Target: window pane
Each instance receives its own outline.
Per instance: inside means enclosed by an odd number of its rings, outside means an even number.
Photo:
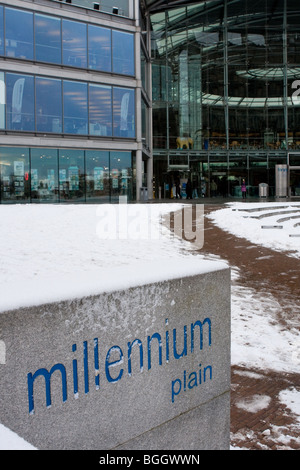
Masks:
[[[0,162],[1,184],[1,202],[6,203],[18,201],[19,202],[28,202],[30,194],[29,181],[29,148],[0,148]]]
[[[89,90],[89,113],[90,125],[89,127],[91,136],[92,135],[112,136],[112,91],[111,87],[107,86],[90,85]]]
[[[84,151],[80,150],[59,150],[59,186],[60,200],[61,202],[68,201],[74,202],[74,200],[80,201],[84,200],[85,185],[84,176]]]
[[[0,8],[0,55],[4,55],[4,23],[3,10],[4,10],[2,6]]]
[[[5,76],[4,72],[0,72],[0,129],[5,129],[5,103],[6,99],[5,92]]]
[[[61,29],[60,25],[61,23],[59,19],[54,18],[43,15],[35,14],[35,46],[36,60],[60,64],[61,62]]]
[[[92,202],[94,200],[98,202],[109,202],[109,152],[101,151],[86,151],[86,195],[88,199],[88,202]]]
[[[83,68],[87,68],[87,28],[85,24],[77,22],[67,20],[63,20],[62,24],[63,40],[63,64]]]
[[[111,202],[117,202],[120,195],[127,195],[130,200],[132,197],[132,163],[131,152],[110,152],[110,167],[111,189]]]
[[[57,150],[51,149],[31,149],[31,196],[32,202],[58,202],[58,159]]]
[[[33,14],[28,12],[7,8],[6,7],[5,16],[5,24],[6,46],[6,56],[33,60]]]
[[[34,115],[34,80],[32,76],[12,74],[7,73],[6,76],[7,110],[7,128],[13,130],[20,130],[33,131],[35,130]]]
[[[111,30],[109,29],[91,25],[89,25],[88,29],[89,61],[89,68],[91,69],[104,71],[109,72],[111,71]]]
[[[135,135],[135,95],[134,90],[130,89],[126,89],[114,87],[113,92],[113,114],[114,132],[114,136],[119,137],[129,137],[133,138]]]
[[[72,134],[88,134],[88,120],[87,97],[87,84],[83,83],[68,81],[64,81],[64,94],[64,132]]]
[[[113,72],[121,74],[131,75],[133,76],[135,72],[134,61],[134,38],[133,34],[117,31],[112,31],[113,43]]]
[[[36,78],[36,109],[37,114],[36,118],[37,126],[37,131],[61,133],[62,131],[62,96],[61,81],[59,80],[44,78]]]

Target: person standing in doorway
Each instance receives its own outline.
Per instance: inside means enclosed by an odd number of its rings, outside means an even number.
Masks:
[[[241,186],[242,198],[245,199],[246,199],[246,193],[247,191],[245,179],[243,179],[242,182]]]
[[[176,198],[177,200],[179,196],[181,200],[182,199],[181,192],[180,183],[180,179],[178,178],[177,177],[175,182],[176,190]]]

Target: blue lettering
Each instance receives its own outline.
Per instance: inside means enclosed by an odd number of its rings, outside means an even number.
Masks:
[[[169,363],[172,345],[173,347],[173,357],[177,360],[196,350],[195,337],[199,338],[199,345],[200,351],[206,346],[211,346],[212,341],[211,322],[210,318],[206,318],[202,321],[198,320],[192,323],[189,331],[191,336],[190,340],[191,348],[188,352],[188,327],[183,326],[183,336],[179,338],[178,346],[178,331],[173,328],[173,345],[170,332],[166,327],[163,337],[157,332],[147,337],[147,360],[148,370],[151,370],[154,353],[155,364],[161,366],[163,362],[163,352],[165,361]],[[34,413],[34,385],[36,377],[43,376],[45,380],[46,406],[50,408],[52,399],[51,394],[51,380],[54,372],[59,371],[61,375],[62,385],[62,399],[64,403],[67,399],[67,376],[66,367],[61,363],[57,363],[49,370],[45,368],[38,369],[34,374],[27,373],[29,413]],[[89,394],[89,365],[88,342],[84,340],[81,361],[78,360],[78,349],[76,344],[72,344],[73,357],[70,364],[70,376],[73,381],[73,392],[76,399],[78,395],[79,385],[83,380],[85,394]],[[201,370],[201,364],[199,364],[199,371],[188,374],[185,370],[182,376],[172,382],[172,403],[177,395],[203,383],[208,379],[212,380],[212,367],[208,366]],[[108,350],[102,366],[105,371],[106,378],[109,383],[116,383],[123,377],[124,371],[123,367],[124,357],[122,349],[116,344]],[[144,354],[143,341],[137,338],[132,341],[127,342],[127,358],[128,376],[132,376],[133,365],[132,361],[139,362],[140,372],[143,372],[144,362]],[[93,347],[95,378],[95,386],[96,390],[100,389],[100,375],[99,342],[98,338],[94,338]],[[138,346],[139,358],[133,355]],[[166,318],[164,325],[168,326],[169,322]],[[199,331],[196,336],[197,327]]]
[[[85,391],[86,395],[89,391],[89,386],[88,367],[88,345],[87,341],[84,341],[83,346],[83,353],[84,371],[84,375]]]
[[[78,391],[78,373],[77,360],[75,359],[73,359],[73,379],[74,395],[77,395]],[[73,344],[72,349],[73,353],[74,352],[78,349],[77,348],[76,344]]]
[[[94,341],[94,356],[95,374],[95,383],[96,389],[98,389],[100,388],[100,384],[99,365],[99,351],[98,342],[98,338],[95,338]]]
[[[119,381],[122,377],[123,373],[123,369],[121,369],[117,377],[116,378],[112,378],[110,373],[110,369],[115,367],[123,363],[123,353],[120,347],[118,346],[112,346],[107,353],[105,364],[105,369],[107,380],[112,383],[115,383]],[[119,359],[115,361],[110,362],[111,354],[116,352],[119,354]]]
[[[182,357],[187,355],[187,328],[188,327],[184,326],[184,345],[183,350],[179,355],[177,352],[177,334],[176,329],[173,329],[173,350],[174,356],[176,359],[180,359]]]
[[[210,347],[211,345],[211,320],[208,318],[206,318],[203,322],[203,324],[201,321],[197,321],[193,324],[192,322],[191,327],[191,353],[195,352],[194,351],[194,330],[196,326],[199,326],[200,344],[200,350],[204,349],[203,348],[203,326],[206,322],[209,326],[208,335],[208,343]]]
[[[33,413],[34,411],[33,385],[36,378],[41,375],[45,377],[46,397],[46,405],[47,407],[51,406],[51,377],[53,373],[57,370],[61,371],[62,381],[62,398],[64,403],[67,399],[67,383],[66,370],[63,364],[56,364],[51,368],[50,372],[44,368],[38,369],[34,374],[30,373],[27,375],[28,387],[29,412],[29,413]]]
[[[136,344],[140,345],[139,346],[140,354],[140,369],[142,372],[143,368],[143,348],[142,343],[139,339],[135,339],[132,343],[128,342],[128,374],[130,377],[132,372],[131,361],[131,355],[132,347]]]
[[[151,337],[149,336],[148,335],[147,341],[148,359],[148,370],[152,369],[151,368],[151,343],[153,339],[153,338],[157,339],[159,347],[159,365],[162,365],[162,342],[161,337],[158,333],[154,333]]]

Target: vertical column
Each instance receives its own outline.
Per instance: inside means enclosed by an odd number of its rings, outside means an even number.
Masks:
[[[283,18],[283,68],[284,76],[283,78],[284,82],[283,86],[284,90],[284,114],[285,134],[286,146],[287,152],[289,148],[289,136],[288,129],[289,125],[288,118],[288,69],[288,64],[287,41],[287,0],[284,0],[284,4],[283,9],[284,7]]]
[[[140,37],[141,31],[139,23],[139,3],[137,0],[135,4],[136,33],[135,34],[135,65],[136,69],[135,73],[136,77],[136,140],[137,144],[136,159],[136,200],[139,201],[140,199],[140,189],[142,186],[142,103],[141,90],[142,86],[141,79],[141,45],[140,43],[141,39]]]
[[[140,190],[142,186],[142,149],[141,151],[140,149],[136,151],[136,200],[139,201],[140,201]]]
[[[228,32],[227,17],[228,13],[227,8],[227,0],[224,0],[224,9],[223,32],[224,55],[224,100],[225,106],[224,110],[225,116],[225,125],[226,139],[226,143],[227,155],[229,151],[229,116],[228,99],[229,85],[228,80],[229,82],[228,75]]]

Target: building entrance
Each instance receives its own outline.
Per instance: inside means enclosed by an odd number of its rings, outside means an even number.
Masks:
[[[290,197],[295,197],[300,198],[300,166],[298,167],[290,167],[289,170],[289,181],[290,193]]]

